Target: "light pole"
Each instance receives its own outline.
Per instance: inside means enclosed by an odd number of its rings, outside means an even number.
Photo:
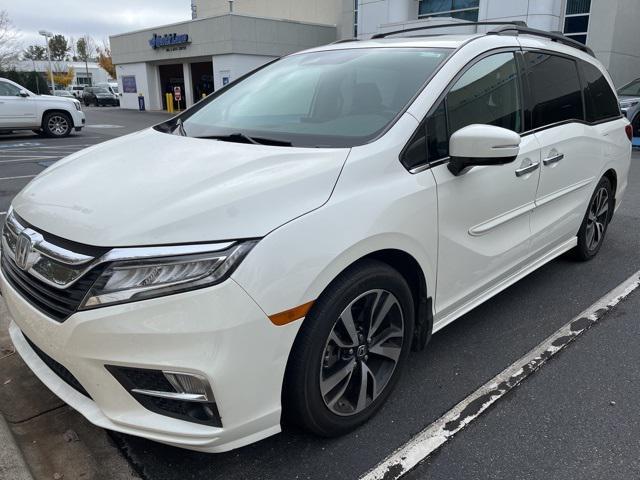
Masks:
[[[49,65],[50,80],[51,86],[51,95],[55,95],[55,89],[53,75],[52,65],[49,44],[49,39],[54,35],[50,32],[45,30],[39,30],[39,34],[45,37],[46,43],[47,53]]]

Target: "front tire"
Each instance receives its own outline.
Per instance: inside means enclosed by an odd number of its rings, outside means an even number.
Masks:
[[[42,129],[45,135],[51,137],[66,137],[71,133],[73,126],[73,122],[71,118],[68,114],[61,112],[50,112],[45,115],[42,124]]]
[[[316,302],[304,322],[294,344],[287,367],[283,397],[284,414],[287,419],[316,434],[327,437],[345,434],[362,424],[377,412],[387,399],[397,382],[410,350],[414,321],[414,304],[410,288],[404,278],[395,270],[386,264],[375,260],[366,260],[347,270],[331,284]]]
[[[587,211],[577,235],[578,243],[574,250],[574,255],[578,260],[585,261],[589,260],[595,257],[599,251],[603,243],[606,232],[613,213],[614,203],[613,191],[610,180],[606,177],[600,179],[589,202]]]

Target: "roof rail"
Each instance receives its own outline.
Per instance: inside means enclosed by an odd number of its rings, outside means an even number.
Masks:
[[[514,32],[516,35],[520,33],[542,37],[573,47],[585,52],[590,55],[595,57],[594,52],[587,46],[562,34],[561,32],[551,32],[528,27],[526,23],[522,21],[500,22],[486,21],[484,22],[468,22],[450,23],[424,26],[375,34],[370,38],[375,39],[387,38],[387,36],[410,32],[442,28],[469,26],[496,26],[498,27],[487,32],[487,34],[499,35],[511,32]]]
[[[498,35],[510,32],[515,32],[516,35],[521,33],[524,34],[532,35],[546,38],[551,40],[580,50],[594,57],[595,55],[591,48],[560,33],[541,30],[527,27],[527,26],[518,25],[512,24],[514,25],[505,25],[487,32],[487,34]]]
[[[331,45],[344,43],[358,41],[360,40],[356,38],[346,38],[344,39],[338,40],[331,43],[329,44]]]
[[[397,30],[389,32],[379,33],[372,36],[371,38],[374,39],[386,38],[388,36],[403,33],[423,30],[452,27],[473,26],[481,26],[485,25],[492,26],[498,26],[527,27],[526,22],[520,21],[504,22],[506,21],[499,22],[488,21],[484,22],[467,22],[451,23],[432,25],[417,27],[401,30]]]

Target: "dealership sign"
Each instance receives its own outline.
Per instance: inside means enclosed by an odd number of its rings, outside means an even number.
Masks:
[[[183,45],[190,43],[189,34],[181,34],[171,33],[162,35],[153,34],[153,37],[149,41],[149,45],[154,49],[165,47],[170,47],[174,46]]]

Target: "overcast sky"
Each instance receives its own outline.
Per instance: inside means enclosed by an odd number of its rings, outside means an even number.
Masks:
[[[93,36],[99,46],[109,35],[191,19],[190,0],[16,0],[0,0],[0,10],[6,10],[21,36],[21,40],[25,47],[35,43],[43,45],[45,40],[36,33],[43,28],[54,33],[77,38],[87,34]]]

